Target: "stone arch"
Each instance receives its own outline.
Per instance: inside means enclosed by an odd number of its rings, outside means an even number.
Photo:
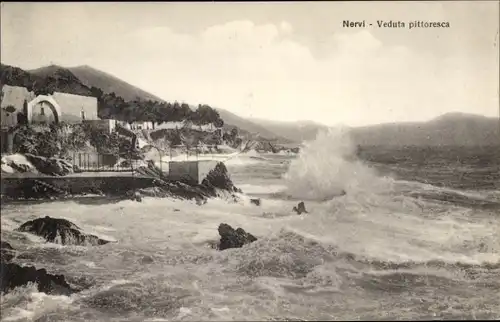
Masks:
[[[61,119],[61,109],[59,105],[51,96],[45,95],[39,95],[34,99],[27,104],[27,117],[28,123],[32,123],[32,117],[33,109],[37,104],[42,103],[47,103],[53,113],[55,121],[55,123],[59,123]]]

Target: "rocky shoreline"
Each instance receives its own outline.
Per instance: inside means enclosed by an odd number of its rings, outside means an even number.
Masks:
[[[21,286],[25,286],[31,283],[36,284],[38,291],[48,294],[59,295],[70,295],[82,291],[83,289],[70,285],[66,280],[65,275],[60,275],[48,273],[44,268],[37,268],[33,266],[22,266],[14,262],[17,252],[9,243],[2,241],[0,246],[1,250],[0,266],[1,265],[0,293],[6,294]],[[64,245],[76,245],[94,247],[98,247],[107,244],[111,242],[83,232],[79,227],[67,220],[63,219],[53,218],[47,216],[26,222],[16,229],[16,231],[27,233],[44,238],[47,243],[54,243]],[[246,232],[241,228],[234,229],[229,224],[221,223],[218,228],[220,239],[219,243],[214,248],[220,251],[232,248],[240,248],[247,244],[254,242],[258,239],[251,234]]]
[[[2,180],[2,201],[21,200],[63,199],[90,194],[96,195],[128,198],[132,195],[137,196],[164,198],[172,198],[188,200],[194,199],[202,201],[208,198],[221,197],[236,199],[241,190],[235,187],[229,176],[227,169],[222,161],[218,163],[199,184],[188,182],[169,180],[162,173],[152,162],[146,163],[134,170],[138,173],[147,173],[147,176],[120,175],[108,177],[93,176],[89,177],[68,176],[76,171],[68,161],[55,158],[48,158],[26,154],[2,157],[2,173],[8,174]],[[141,198],[134,197],[135,201]]]
[[[224,163],[220,162],[207,174],[200,184],[196,184],[178,181],[168,181],[161,177],[161,172],[151,180],[151,185],[135,189],[122,189],[118,192],[122,197],[139,202],[148,197],[163,198],[174,198],[184,200],[196,200],[197,204],[201,206],[210,198],[222,197],[229,201],[238,201],[242,191],[235,186],[231,179]],[[69,284],[65,276],[52,273],[43,268],[31,266],[23,266],[15,262],[18,251],[9,244],[2,241],[1,248],[1,279],[0,292],[7,293],[18,287],[35,283],[39,292],[58,295],[70,295],[85,290],[85,286]],[[80,227],[65,219],[44,216],[28,221],[20,225],[15,231],[40,237],[44,239],[46,243],[53,243],[63,245],[74,245],[90,247],[105,247],[121,241],[110,241],[85,232]],[[240,227],[234,228],[225,223],[221,223],[217,228],[220,238],[212,247],[218,251],[225,251],[235,248],[241,248],[248,244],[256,242],[258,238]],[[308,213],[303,201],[292,209],[299,215]],[[33,194],[45,199],[48,195],[46,191],[42,192],[34,190]],[[260,199],[251,199],[250,204],[259,207],[261,203]],[[53,196],[63,197],[54,189]],[[118,191],[107,191],[111,194],[116,194]]]
[[[196,185],[179,182],[167,182],[158,177],[153,182],[155,186],[134,190],[129,190],[124,196],[140,202],[144,196],[186,199],[195,199],[200,205],[208,198],[223,196],[228,196],[236,200],[241,190],[235,187],[223,163],[218,163],[207,175],[201,183]],[[17,287],[32,283],[36,283],[39,291],[49,294],[55,294],[70,295],[80,290],[68,284],[64,276],[51,274],[44,269],[31,266],[21,266],[14,262],[16,257],[16,251],[9,243],[1,242],[1,282],[0,289],[1,293],[8,293]],[[63,245],[78,245],[94,247],[103,246],[111,242],[83,232],[79,227],[67,220],[46,216],[26,222],[18,227],[16,231],[35,235],[43,238],[48,243],[55,243]],[[245,244],[257,240],[253,235],[245,233],[240,227],[236,230],[225,224],[221,224],[218,231],[221,236],[220,250],[237,247],[241,247]],[[40,193],[39,197],[47,197],[47,193]]]
[[[231,179],[225,164],[219,161],[199,184],[176,181],[167,181],[161,176],[161,172],[155,177],[151,179],[149,186],[131,189],[111,190],[101,193],[110,195],[119,194],[123,198],[131,199],[141,203],[146,197],[165,198],[173,198],[185,200],[196,200],[198,205],[202,205],[210,198],[222,197],[229,201],[238,201],[242,191],[235,186]],[[70,295],[82,291],[81,287],[69,285],[64,275],[52,274],[45,269],[31,266],[22,266],[16,263],[17,252],[9,243],[1,242],[1,279],[0,292],[5,294],[20,286],[35,283],[39,292],[60,295]],[[90,247],[105,247],[116,242],[102,239],[97,236],[86,233],[73,223],[65,219],[46,216],[27,221],[19,226],[16,231],[41,237],[48,243],[54,243],[62,245],[76,245]],[[218,227],[220,239],[216,245],[212,245],[217,251],[223,251],[233,248],[240,248],[257,241],[257,237],[239,227],[235,229],[226,223],[221,223]],[[59,198],[71,198],[71,195],[63,194],[59,191],[50,189],[40,190],[35,189],[31,191],[31,196],[42,198],[54,197]],[[251,199],[251,205],[260,206],[260,199]],[[305,212],[305,206],[301,202],[298,213]],[[54,164],[44,159],[39,159],[40,164]],[[19,196],[25,195],[20,192]]]

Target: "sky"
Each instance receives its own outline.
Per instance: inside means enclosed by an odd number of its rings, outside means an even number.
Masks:
[[[306,2],[162,3],[156,2],[134,3],[1,3],[1,62],[28,70],[55,63],[67,67],[88,65],[120,78],[168,101],[175,100],[192,104],[202,103],[228,110],[242,116],[284,121],[308,120],[330,125],[344,124],[354,126],[391,122],[425,121],[448,112],[464,112],[499,117],[499,1],[466,1],[412,2]],[[449,22],[450,28],[408,28],[408,21]],[[377,28],[377,20],[406,22],[406,28]],[[366,21],[365,28],[343,28],[343,20]]]

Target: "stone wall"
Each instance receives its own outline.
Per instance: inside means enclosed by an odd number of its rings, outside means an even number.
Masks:
[[[173,180],[185,181],[191,183],[199,184],[214,167],[216,166],[217,162],[210,160],[200,160],[196,161],[169,161],[169,168],[168,179]]]

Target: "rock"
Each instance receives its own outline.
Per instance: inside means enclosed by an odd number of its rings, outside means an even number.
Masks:
[[[227,169],[224,163],[219,162],[207,175],[202,181],[201,185],[207,188],[212,189],[214,188],[224,190],[231,192],[241,192],[241,190],[235,187],[232,181],[229,176]]]
[[[0,243],[0,260],[2,263],[5,262],[9,262],[15,255],[15,251],[9,243],[2,241]]]
[[[16,172],[21,173],[28,173],[26,172],[33,173],[38,173],[37,169],[27,164],[21,163],[17,164],[19,163],[12,162],[7,165]],[[9,169],[5,167],[5,169],[3,170],[9,171]]]
[[[140,261],[141,264],[149,264],[154,263],[154,259],[151,256],[147,255],[143,257],[142,257]]]
[[[28,159],[24,155],[20,154],[12,154],[1,157],[1,161],[2,167],[2,172],[7,173],[12,173],[16,172],[25,173],[27,172],[32,173],[39,173],[35,166],[32,165]]]
[[[46,216],[46,217],[33,220],[25,223],[15,230],[19,231],[31,233],[44,238],[47,242],[58,243],[65,245],[103,245],[110,242],[102,239],[101,239],[96,236],[82,233],[77,226],[67,220],[53,218]]]
[[[142,202],[142,197],[139,192],[137,192],[134,194],[135,200],[135,201],[140,202]]]
[[[196,202],[197,205],[200,206],[207,203],[207,199],[203,198],[197,198],[199,197],[195,198]]]
[[[162,188],[158,186],[154,187],[151,187],[139,189],[137,191],[141,196],[154,197],[166,197],[170,196],[166,191],[162,190]]]
[[[137,191],[131,191],[133,190],[129,191],[125,194],[133,201],[142,202],[142,199],[141,192]]]
[[[231,248],[241,248],[243,245],[251,243],[257,240],[257,238],[251,234],[246,232],[241,228],[237,228],[235,231],[229,224],[221,223],[218,228],[219,235],[221,236],[219,246],[219,250],[223,250]]]
[[[48,158],[31,154],[25,154],[25,156],[32,165],[41,173],[49,175],[60,176],[64,176],[74,172],[73,165],[69,162],[65,160],[56,158]]]
[[[1,267],[1,271],[0,288],[1,292],[6,293],[17,287],[25,285],[29,283],[36,283],[39,292],[43,292],[49,294],[69,295],[78,291],[74,289],[65,281],[64,275],[56,275],[48,274],[45,269],[37,269],[32,266],[23,267],[15,263],[4,263],[2,260]]]
[[[144,174],[153,177],[155,187],[143,188],[138,190],[142,196],[160,197],[164,198],[168,197],[186,200],[195,200],[200,205],[206,203],[206,198],[221,197],[228,197],[235,202],[239,199],[235,192],[241,193],[241,190],[236,188],[230,178],[225,164],[220,161],[208,174],[203,180],[201,184],[197,184],[171,180],[165,177],[161,171],[157,167],[152,164],[146,168],[136,168],[142,171]]]
[[[300,202],[297,207],[293,207],[293,211],[297,212],[297,214],[308,213],[305,207],[305,206],[304,202]]]
[[[255,205],[258,206],[262,205],[261,204],[261,200],[257,198],[258,199],[250,199],[250,202]]]

